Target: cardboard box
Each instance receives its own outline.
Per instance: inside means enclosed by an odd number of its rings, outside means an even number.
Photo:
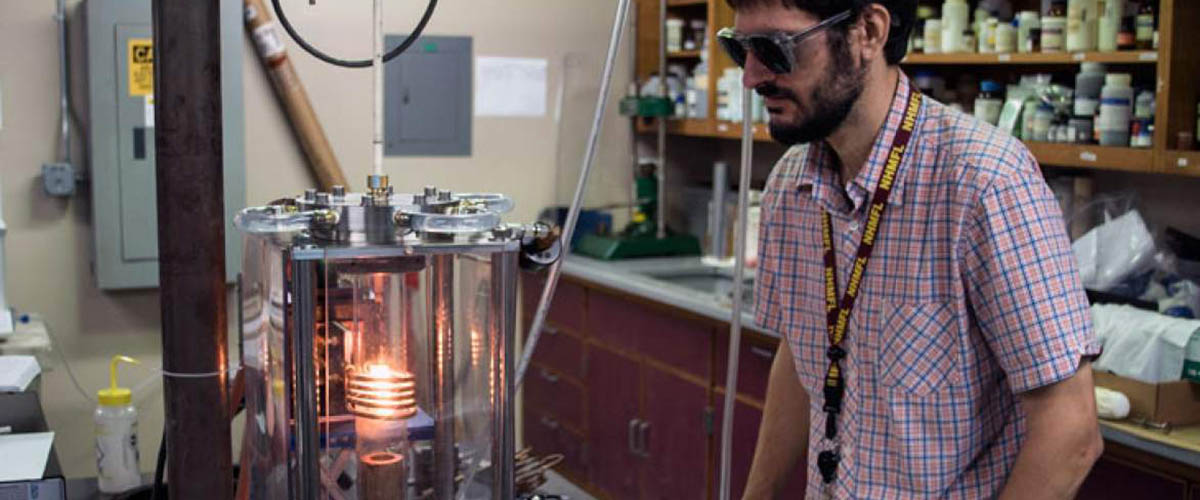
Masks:
[[[1186,380],[1152,384],[1116,375],[1108,372],[1095,371],[1095,385],[1121,392],[1129,398],[1131,407],[1130,418],[1143,418],[1154,423],[1165,423],[1176,426],[1200,423],[1200,385]]]

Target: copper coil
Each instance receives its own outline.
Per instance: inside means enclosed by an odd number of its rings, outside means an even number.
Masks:
[[[347,381],[347,400],[350,410],[359,416],[380,419],[401,419],[410,417],[416,413],[416,400],[415,379],[411,373],[393,370],[385,365],[369,365],[363,370],[350,369]]]

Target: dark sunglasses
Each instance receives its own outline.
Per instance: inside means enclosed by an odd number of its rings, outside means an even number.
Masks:
[[[791,72],[795,66],[795,46],[825,29],[851,17],[851,11],[847,10],[828,18],[805,30],[794,33],[753,34],[747,35],[739,34],[729,27],[721,29],[717,34],[717,39],[725,51],[738,66],[744,68],[748,53],[752,52],[756,58],[772,72],[778,74],[786,74]]]

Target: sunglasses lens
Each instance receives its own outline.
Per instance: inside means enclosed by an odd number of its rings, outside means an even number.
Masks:
[[[729,56],[738,67],[744,67],[746,59],[746,49],[740,42],[732,38],[722,37],[718,37],[722,47]]]
[[[750,40],[751,47],[755,54],[764,65],[771,71],[778,74],[785,74],[791,72],[791,63],[784,50],[777,42],[765,37],[751,37]]]

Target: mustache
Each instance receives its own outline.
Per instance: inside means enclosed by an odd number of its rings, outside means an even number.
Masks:
[[[782,98],[798,102],[797,96],[791,90],[783,88],[771,83],[763,83],[753,89],[761,96],[767,98]]]

